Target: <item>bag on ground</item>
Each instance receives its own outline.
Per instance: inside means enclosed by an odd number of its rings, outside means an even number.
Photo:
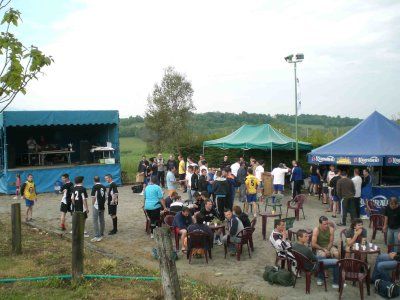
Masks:
[[[378,278],[375,282],[375,292],[381,296],[382,297],[390,299],[391,298],[395,298],[399,296],[400,294],[400,288],[399,284],[391,283],[393,282],[383,280]]]
[[[280,269],[277,267],[270,266],[266,266],[265,269],[263,276],[264,280],[268,281],[271,284],[275,284],[283,286],[293,286],[294,282],[294,276],[288,271],[284,269]]]

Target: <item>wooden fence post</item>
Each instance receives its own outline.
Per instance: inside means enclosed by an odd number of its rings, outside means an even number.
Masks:
[[[15,203],[11,205],[11,213],[12,233],[12,252],[15,254],[21,254],[22,252],[21,237],[21,208],[20,203]]]
[[[82,277],[84,269],[84,228],[85,220],[83,212],[74,212],[72,219],[72,280],[79,281]]]
[[[178,275],[176,267],[175,260],[172,256],[173,249],[170,229],[165,227],[162,227],[154,229],[154,236],[157,243],[157,249],[159,257],[160,263],[160,269],[161,281],[163,289],[164,295],[164,299],[169,300],[181,300],[182,298]]]

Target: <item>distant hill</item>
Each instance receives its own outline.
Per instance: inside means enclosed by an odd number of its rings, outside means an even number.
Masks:
[[[227,134],[238,128],[244,124],[257,124],[268,123],[275,127],[288,136],[294,136],[295,128],[295,115],[289,115],[279,114],[274,116],[267,114],[261,114],[242,112],[238,114],[232,113],[210,112],[204,113],[195,113],[192,117],[192,121],[190,125],[194,133],[201,135],[218,135]],[[321,132],[328,133],[333,138],[342,134],[359,123],[361,119],[347,117],[303,114],[298,117],[299,131],[299,137],[307,140],[310,136],[316,132]],[[132,116],[128,118],[121,118],[120,123],[120,137],[140,137],[141,128],[144,126],[144,119],[140,116]]]

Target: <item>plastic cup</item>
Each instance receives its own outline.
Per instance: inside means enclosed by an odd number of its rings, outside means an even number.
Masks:
[[[369,243],[369,248],[373,248],[373,244],[371,243]]]
[[[207,222],[207,226],[211,225],[210,224],[210,222]]]
[[[374,245],[374,250],[378,250],[378,246],[376,245]]]
[[[214,226],[217,227],[217,223],[215,221]]]

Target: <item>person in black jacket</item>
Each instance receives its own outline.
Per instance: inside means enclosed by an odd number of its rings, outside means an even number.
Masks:
[[[247,172],[246,163],[241,161],[239,171],[238,169],[236,180],[238,186],[239,184],[239,201],[241,202],[245,202],[246,200],[246,188],[245,181],[247,176]]]
[[[195,192],[199,192],[199,168],[198,166],[194,166],[193,171],[193,173],[191,177],[191,190],[192,198]]]
[[[221,220],[225,220],[224,212],[224,208],[228,207],[228,203],[227,203],[230,196],[230,188],[229,184],[226,179],[227,178],[222,177],[222,173],[221,171],[217,171],[216,173],[216,177],[213,184],[213,192],[215,196],[216,202],[216,206]]]
[[[221,161],[220,168],[222,170],[226,168],[226,167],[231,165],[232,164],[228,161],[228,157],[229,156],[225,155],[222,162]]]
[[[199,178],[199,191],[200,193],[205,192],[209,191],[208,190],[207,172],[207,170],[206,169],[202,169],[201,172],[201,174]]]
[[[341,171],[337,169],[335,169],[335,176],[330,180],[329,185],[332,189],[332,199],[333,203],[332,216],[334,218],[336,218],[336,214],[338,210],[338,204],[340,200],[337,194],[337,191],[336,186],[338,181],[341,177]]]
[[[137,170],[138,173],[144,173],[146,171],[147,167],[147,166],[149,163],[147,160],[145,155],[143,155],[142,158],[143,159],[139,162]]]

